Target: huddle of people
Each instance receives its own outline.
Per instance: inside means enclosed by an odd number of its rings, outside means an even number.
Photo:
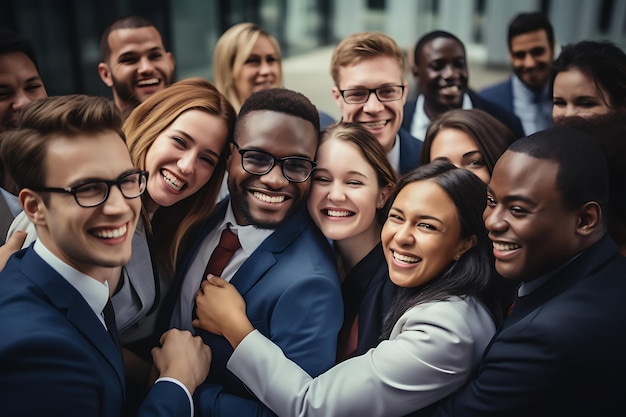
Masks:
[[[508,45],[513,77],[479,93],[470,90],[464,44],[450,32],[431,31],[416,42],[411,67],[419,95],[408,102],[405,54],[388,35],[361,31],[339,42],[331,59],[332,95],[343,117],[334,123],[305,96],[283,87],[280,50],[276,39],[253,23],[235,24],[220,37],[214,49],[214,84],[199,77],[172,82],[175,62],[151,22],[136,16],[119,19],[103,32],[98,72],[114,99],[74,95],[47,98],[32,46],[18,35],[1,32],[0,87],[10,90],[0,102],[2,182],[1,212],[9,236],[0,253],[0,399],[8,415],[119,416],[488,416],[621,415],[621,352],[626,336],[626,280],[626,233],[623,152],[626,55],[612,43],[585,41],[564,47],[554,63],[555,41],[551,23],[539,13],[522,13],[509,24]],[[38,386],[39,402],[30,399],[32,386]]]

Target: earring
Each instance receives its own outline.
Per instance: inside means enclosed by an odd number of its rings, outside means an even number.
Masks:
[[[458,261],[460,259],[460,255],[456,255],[454,258],[455,261]]]

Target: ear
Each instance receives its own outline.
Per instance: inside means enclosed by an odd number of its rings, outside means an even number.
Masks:
[[[113,81],[111,76],[111,72],[109,66],[104,62],[100,62],[98,65],[98,73],[101,79],[108,87],[112,87],[113,85]]]
[[[588,236],[597,230],[602,226],[602,212],[601,208],[597,202],[593,201],[587,203],[579,209],[579,214],[576,232],[579,235],[584,236]]]
[[[343,115],[343,108],[344,104],[345,104],[338,87],[334,86],[331,91],[333,98],[339,109],[342,113]]]
[[[46,226],[45,205],[40,195],[33,191],[27,188],[23,188],[20,192],[18,197],[25,213],[32,223],[38,226]]]
[[[457,262],[459,260],[461,256],[476,245],[477,241],[477,237],[476,235],[472,235],[463,241],[462,241],[458,252],[457,253],[454,258]]]
[[[175,59],[172,53],[171,52],[167,52],[166,55],[168,59],[169,60],[172,67],[173,70],[175,66]]]
[[[390,185],[388,185],[383,188],[382,188],[380,192],[379,197],[377,204],[377,209],[382,209],[385,205],[392,192],[393,187]]]

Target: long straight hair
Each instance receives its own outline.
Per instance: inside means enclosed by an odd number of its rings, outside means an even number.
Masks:
[[[401,177],[387,206],[387,210],[392,207],[394,201],[403,188],[412,183],[427,180],[435,182],[448,195],[455,205],[460,225],[460,238],[468,238],[473,235],[477,238],[476,245],[463,254],[459,260],[453,261],[436,277],[427,283],[416,287],[399,289],[394,303],[384,322],[382,337],[388,339],[395,324],[406,311],[416,305],[432,301],[442,301],[454,296],[477,296],[482,299],[482,293],[488,286],[489,280],[495,277],[495,263],[487,233],[482,217],[486,204],[486,186],[475,174],[463,169],[459,169],[447,162],[439,161],[416,168]]]

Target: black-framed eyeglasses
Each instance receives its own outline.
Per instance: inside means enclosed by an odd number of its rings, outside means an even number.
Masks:
[[[361,88],[339,90],[342,97],[347,104],[362,104],[367,102],[371,94],[374,93],[380,102],[389,102],[399,100],[403,97],[405,86],[403,85],[390,85],[373,89]]]
[[[239,144],[233,143],[241,156],[242,168],[250,174],[257,175],[264,175],[270,172],[276,164],[280,164],[283,176],[290,182],[298,183],[305,182],[310,176],[313,170],[316,166],[316,162],[308,159],[304,157],[294,156],[282,158],[278,158],[271,154],[261,150],[240,148]]]
[[[123,174],[114,180],[105,180],[89,181],[73,187],[58,188],[54,187],[49,187],[31,188],[33,191],[67,193],[73,195],[75,200],[79,206],[86,208],[90,208],[98,206],[102,204],[108,199],[110,192],[111,186],[117,186],[125,199],[133,199],[142,195],[146,190],[148,175],[147,171],[138,170]]]

